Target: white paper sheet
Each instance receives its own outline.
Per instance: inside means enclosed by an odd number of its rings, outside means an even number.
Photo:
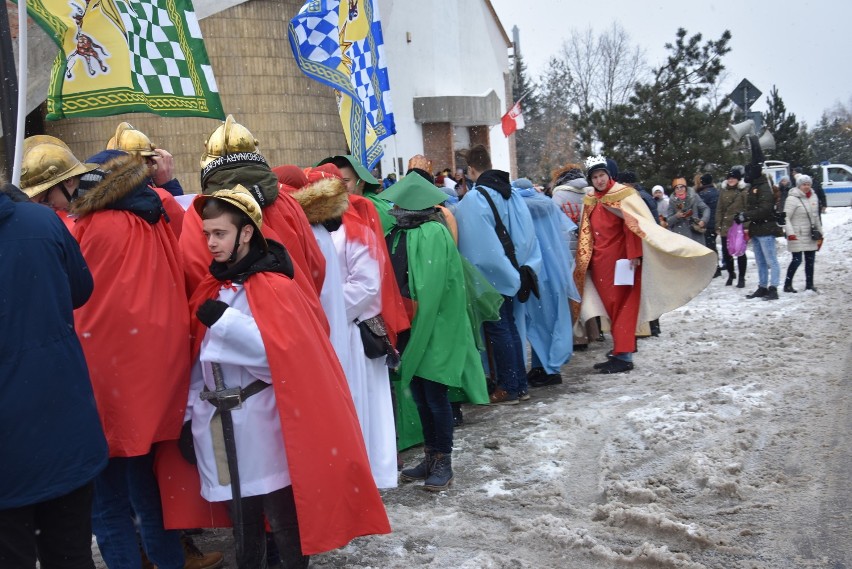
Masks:
[[[631,259],[618,259],[615,266],[614,285],[621,285],[632,286],[634,283],[634,270],[631,264]]]

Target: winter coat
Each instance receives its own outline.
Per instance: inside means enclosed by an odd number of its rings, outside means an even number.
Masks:
[[[185,294],[183,269],[176,236],[165,220],[163,203],[157,192],[147,186],[147,168],[144,162],[129,156],[118,156],[102,164],[107,176],[72,204],[72,212],[78,215],[74,235],[89,266],[96,284],[91,300],[75,312],[78,334],[85,353],[100,414],[112,457],[132,457],[146,455],[156,442],[179,438],[189,385],[190,353],[188,301]]]
[[[735,214],[745,211],[746,207],[746,192],[738,186],[731,187],[725,184],[720,192],[716,208],[715,225],[718,236],[726,237],[729,230],[733,226]]]
[[[719,189],[712,185],[707,185],[699,189],[697,193],[698,195],[710,210],[710,218],[707,224],[707,232],[716,232],[716,216],[717,206],[720,195]]]
[[[704,221],[706,227],[710,218],[710,209],[701,199],[693,189],[687,187],[687,192],[684,199],[679,198],[676,193],[672,193],[669,198],[669,204],[667,216],[668,229],[679,234],[690,238],[704,246],[705,240],[704,233],[699,232],[692,230],[692,225],[699,220]],[[692,212],[688,217],[677,217],[678,212]]]
[[[772,189],[765,176],[760,176],[746,191],[746,208],[744,212],[746,217],[747,223],[744,229],[753,237],[764,236],[782,236],[781,232],[775,221],[775,199]]]
[[[644,187],[640,185],[636,185],[635,189],[636,189],[638,194],[648,207],[651,212],[654,219],[659,223],[659,213],[657,201],[653,197]]]
[[[789,192],[784,207],[786,218],[785,232],[788,238],[788,249],[791,253],[805,251],[813,251],[818,249],[818,243],[811,238],[811,226],[822,232],[822,226],[819,214],[819,201],[815,191],[808,197],[798,188],[792,188]],[[796,235],[796,240],[789,240],[790,235]]]
[[[552,200],[576,224],[579,224],[581,218],[583,205],[583,199],[587,192],[588,182],[583,178],[579,178],[571,180],[565,184],[554,187],[552,193]]]
[[[3,450],[0,464],[0,510],[27,506],[62,496],[88,483],[104,468],[107,462],[107,448],[96,406],[83,352],[74,327],[73,309],[86,303],[93,291],[92,277],[76,242],[53,211],[45,206],[29,203],[14,203],[6,192],[0,191],[0,273],[10,285],[0,288],[0,429]]]

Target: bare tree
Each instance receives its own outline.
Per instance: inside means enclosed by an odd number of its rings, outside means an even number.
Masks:
[[[648,74],[644,51],[640,48],[631,46],[629,35],[618,23],[613,23],[608,30],[597,35],[591,27],[581,32],[575,32],[564,42],[557,58],[563,61],[573,81],[573,89],[569,94],[571,104],[575,112],[582,112],[586,109],[608,111],[617,105],[626,103],[633,92],[634,85]]]

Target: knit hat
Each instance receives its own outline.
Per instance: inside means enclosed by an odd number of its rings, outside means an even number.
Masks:
[[[634,184],[638,182],[636,174],[632,171],[627,170],[620,174],[619,178],[619,182],[627,184],[627,183]]]
[[[285,191],[291,192],[297,190],[305,185],[309,181],[303,169],[295,165],[288,164],[279,166],[272,169],[277,178],[279,183],[284,187]]]
[[[87,162],[95,168],[81,176],[78,191],[81,195],[87,191],[95,187],[109,174],[109,170],[103,168],[103,165],[116,158],[129,155],[125,152],[120,150],[104,150],[88,158]]]
[[[660,185],[655,185],[652,189],[652,194],[656,194],[658,192],[665,194],[664,188]]]
[[[701,176],[700,180],[701,184],[705,186],[710,185],[713,183],[713,177],[710,173],[706,173]]]
[[[424,210],[442,203],[447,200],[447,195],[420,175],[407,175],[382,193],[382,198],[393,203],[402,209],[411,210]]]
[[[686,179],[683,177],[677,177],[673,179],[671,185],[673,189],[679,185],[687,186]]]
[[[738,180],[742,179],[743,175],[741,170],[734,168],[736,169],[731,169],[727,174],[726,179],[730,178],[734,178]]]
[[[381,184],[360,162],[354,155],[337,155],[326,158],[315,165],[320,166],[328,163],[332,163],[338,167],[348,166],[352,168],[361,180],[365,182],[365,190],[374,190],[379,188]]]
[[[279,193],[278,180],[263,156],[256,152],[238,152],[225,155],[211,161],[201,170],[201,182],[202,192],[208,195],[220,189],[230,189],[239,184],[248,190],[263,209],[274,202]]]

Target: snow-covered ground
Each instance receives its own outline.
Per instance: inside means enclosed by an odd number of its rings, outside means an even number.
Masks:
[[[312,567],[383,568],[439,567],[472,569],[633,567],[751,569],[852,567],[852,503],[847,485],[852,474],[850,403],[850,313],[847,296],[852,289],[852,208],[833,208],[824,216],[826,243],[816,260],[816,285],[821,293],[783,294],[774,302],[745,298],[756,286],[756,268],[750,254],[746,289],[724,286],[725,278],[718,278],[690,304],[661,318],[662,336],[641,340],[633,373],[608,376],[593,373],[592,364],[602,360],[610,342],[595,343],[563,368],[564,385],[532,390],[533,399],[516,407],[467,408],[465,426],[457,430],[454,455],[455,483],[450,492],[434,495],[410,484],[383,493],[394,533],[359,539],[342,549],[312,558]],[[228,532],[221,531],[197,540],[203,549],[232,548]],[[782,281],[790,256],[779,238]],[[419,459],[419,449],[404,453],[408,465]],[[804,265],[800,266],[795,285],[804,290]]]

